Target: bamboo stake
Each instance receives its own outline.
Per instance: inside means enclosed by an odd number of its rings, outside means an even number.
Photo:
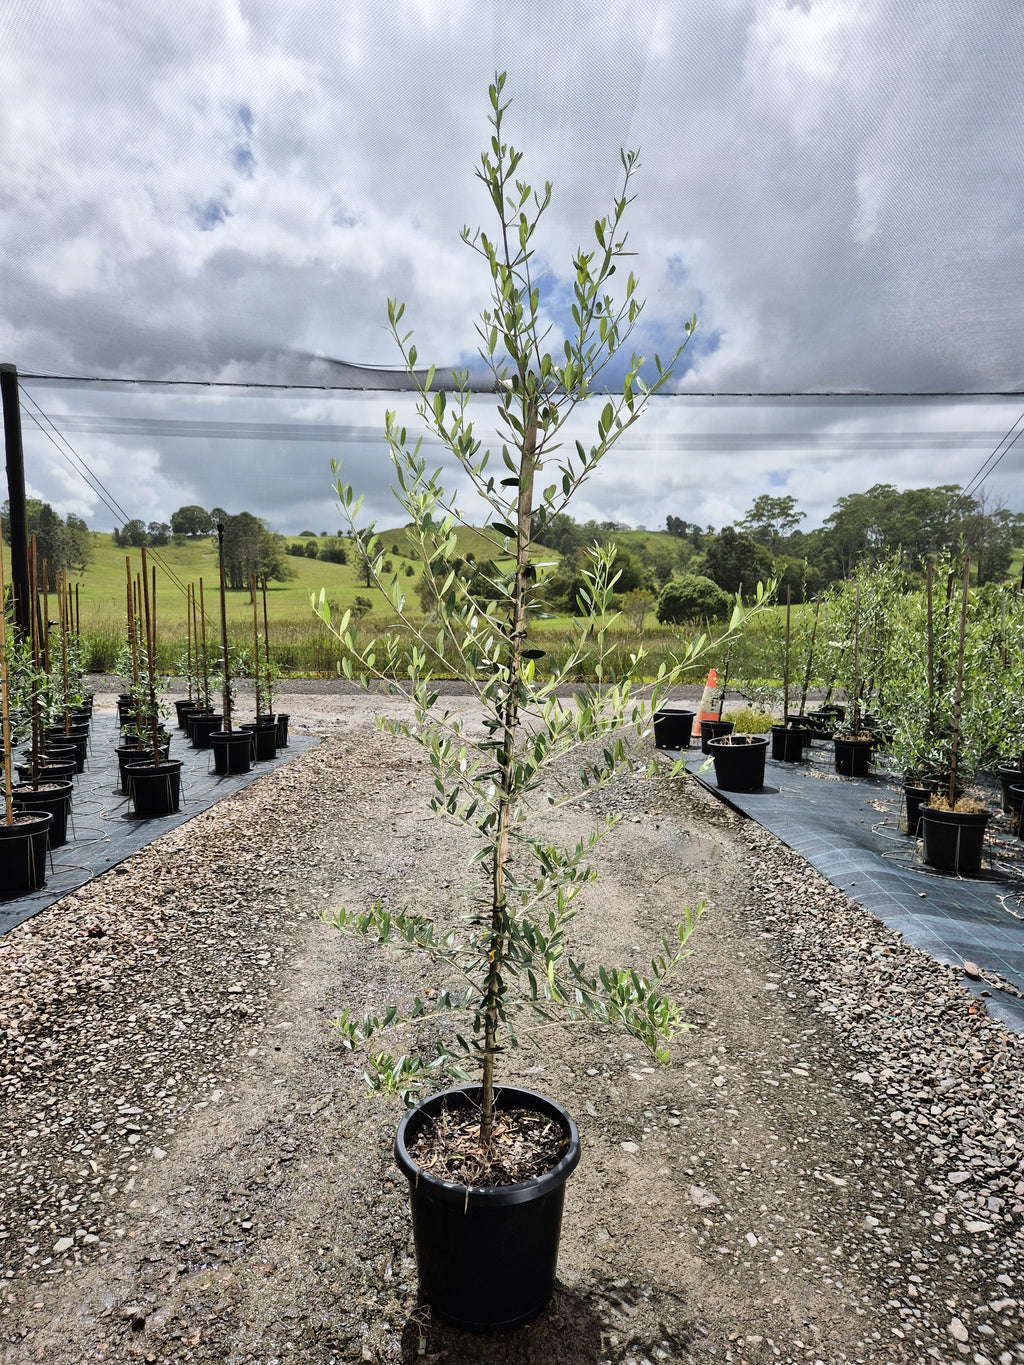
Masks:
[[[50,670],[49,635],[49,603],[48,580],[48,562],[45,556],[42,561],[43,579],[43,651],[44,671],[49,679]]]
[[[719,699],[719,706],[717,720],[721,721],[724,708],[724,703],[730,668],[732,650],[731,647],[728,653],[724,670]]]
[[[62,670],[65,725],[65,734],[70,732],[69,678],[68,639],[68,599],[66,571],[62,571],[57,581],[58,599],[58,613],[61,631]]]
[[[160,766],[159,737],[159,721],[157,711],[155,675],[155,605],[151,612],[151,606],[146,557],[146,549],[143,545],[140,550],[142,561],[142,578],[144,601],[150,725],[153,749],[154,766]]]
[[[860,714],[859,705],[860,701],[859,658],[860,612],[860,585],[858,584],[855,590],[854,650],[854,661],[853,674],[854,688],[852,730],[852,734],[855,739],[859,737],[860,731]]]
[[[41,691],[39,675],[40,663],[40,651],[38,607],[37,560],[37,539],[34,533],[30,538],[29,559],[30,598],[32,604],[30,627],[31,653],[33,672],[32,697],[32,731],[31,746],[32,782],[34,791],[38,789],[41,751]]]
[[[786,593],[786,605],[783,690],[784,694],[783,719],[783,725],[788,727],[789,721],[788,710],[791,622],[791,586],[787,584]]]
[[[260,704],[261,693],[260,682],[260,645],[258,631],[258,617],[256,587],[256,575],[254,571],[251,575],[251,592],[253,611],[254,659],[255,705],[255,719],[258,720],[261,713]]]
[[[130,557],[126,555],[127,599],[127,624],[132,666],[132,687],[133,697],[136,703],[136,733],[140,730],[140,718],[138,703],[139,682],[138,671],[136,618],[135,612],[133,584],[130,561]]]
[[[207,645],[206,634],[206,623],[203,588],[203,579],[199,578],[199,601],[200,605],[199,616],[202,634],[202,658],[204,707],[210,711],[210,700]],[[195,600],[193,596],[193,610],[195,610]]]
[[[808,648],[807,664],[804,677],[800,702],[800,717],[804,715],[809,684],[813,665],[814,651],[821,602],[820,595],[815,602],[815,611],[811,636]]]
[[[966,624],[969,590],[970,556],[966,556],[962,588],[958,640],[957,669],[956,673],[950,760],[948,799],[950,809],[954,809],[956,802],[956,784],[958,765],[964,657]]]
[[[2,723],[4,784],[5,804],[4,802],[5,824],[9,826],[14,824],[12,781],[12,758],[11,749],[7,660],[6,615],[6,592],[3,569],[3,556],[0,552],[0,704]]]
[[[267,702],[267,711],[273,716],[273,698],[271,680],[269,638],[267,603],[267,579],[263,576],[262,583],[262,593],[264,628],[265,666],[265,671]]]
[[[231,733],[231,703],[226,608],[226,592],[223,541],[224,529],[222,522],[218,524],[219,576],[221,620],[221,634],[223,678],[222,705],[223,714],[222,725],[224,732]]]
[[[194,589],[190,582],[186,588],[186,619],[187,653],[186,665],[188,692],[188,702],[193,702],[193,683],[192,626],[192,604]]]

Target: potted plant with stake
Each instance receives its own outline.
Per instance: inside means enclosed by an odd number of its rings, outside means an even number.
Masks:
[[[177,812],[180,805],[180,785],[182,760],[168,758],[165,744],[170,738],[161,730],[160,721],[161,710],[156,675],[157,642],[156,629],[156,579],[154,570],[151,596],[146,551],[144,546],[141,550],[142,571],[141,578],[144,635],[143,642],[145,674],[140,691],[141,703],[137,715],[138,730],[146,735],[146,757],[127,763],[125,769],[129,802],[137,816],[144,818],[160,817]]]
[[[683,960],[698,908],[667,928],[647,974],[631,968],[589,967],[565,950],[580,891],[594,879],[587,854],[615,823],[614,816],[569,848],[555,845],[538,815],[610,782],[631,759],[626,732],[638,743],[649,735],[652,710],[697,650],[691,647],[677,669],[660,668],[651,694],[642,694],[643,650],[636,651],[625,673],[612,667],[613,546],[591,548],[581,611],[557,660],[533,646],[529,629],[539,610],[530,555],[536,534],[556,516],[671,374],[658,358],[648,383],[634,355],[617,398],[601,399],[595,441],[562,442],[566,426],[635,325],[641,306],[630,274],[617,301],[606,291],[625,254],[624,218],[637,157],[623,153],[624,187],[609,216],[595,224],[596,247],[575,255],[571,328],[559,355],[544,351],[543,311],[534,275],[535,231],[551,196],[517,180],[521,154],[504,142],[503,74],[490,87],[492,139],[477,171],[497,214],[496,234],[464,231],[463,238],[487,263],[492,300],[478,324],[481,355],[494,374],[501,452],[497,470],[474,434],[466,379],[457,377],[453,399],[434,387],[434,371],[417,371],[417,349],[401,329],[404,306],[389,302],[389,325],[420,394],[419,414],[454,456],[468,484],[489,509],[493,567],[480,594],[451,568],[458,526],[471,524],[390,412],[385,429],[397,478],[395,493],[436,608],[426,627],[408,616],[399,580],[384,570],[385,550],[372,527],[357,530],[361,500],[337,477],[335,486],[343,516],[404,630],[361,646],[349,611],[334,622],[324,589],[313,604],[344,645],[344,672],[361,680],[408,678],[414,719],[379,722],[423,747],[435,781],[434,810],[464,827],[475,840],[476,905],[469,921],[448,928],[414,911],[337,908],[326,917],[336,928],[365,940],[419,952],[464,985],[373,1014],[344,1013],[334,1022],[344,1046],[366,1052],[370,1085],[414,1100],[418,1088],[448,1077],[468,1083],[422,1100],[402,1119],[395,1155],[409,1182],[422,1297],[435,1315],[468,1329],[511,1328],[542,1311],[552,1291],[565,1183],[579,1159],[578,1132],[569,1114],[554,1101],[500,1080],[497,1065],[527,1029],[587,1019],[626,1029],[666,1063],[672,1038],[688,1026],[666,988]],[[467,730],[460,712],[440,707],[431,672],[453,662],[483,712],[483,738]],[[437,1028],[436,1051],[390,1055],[378,1041],[385,1030]],[[510,1135],[530,1153],[507,1168],[504,1153]],[[579,774],[570,788],[559,765],[576,752]],[[568,679],[583,677],[570,701],[557,695]]]
[[[0,897],[5,899],[19,896],[44,886],[46,877],[48,833],[53,819],[52,812],[44,810],[18,812],[14,806],[12,772],[11,699],[8,664],[19,644],[12,627],[9,634],[7,615],[8,610],[2,558],[0,554],[0,720],[3,745],[3,815],[0,821]]]
[[[249,772],[251,766],[253,739],[248,729],[233,729],[233,703],[232,664],[227,631],[226,584],[223,543],[224,531],[223,523],[217,523],[219,561],[221,640],[220,676],[222,701],[221,728],[212,730],[207,739],[213,752],[215,772],[221,775]]]

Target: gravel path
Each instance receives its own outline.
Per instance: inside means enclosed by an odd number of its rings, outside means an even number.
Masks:
[[[344,1005],[370,1009],[424,984],[408,960],[344,940],[319,922],[324,908],[379,898],[446,916],[466,907],[459,833],[422,814],[432,779],[417,752],[373,728],[368,698],[290,689],[278,706],[325,738],[316,750],[253,784],[0,940],[2,1272],[0,1359],[6,1362],[349,1362],[714,1362],[1024,1362],[1022,1046],[963,989],[957,974],[908,947],[762,830],[727,811],[694,783],[630,778],[560,823],[571,838],[608,806],[625,817],[597,852],[602,875],[588,893],[578,936],[595,960],[639,962],[684,903],[708,902],[679,991],[695,1029],[680,1040],[673,1068],[659,1071],[614,1033],[560,1034],[511,1056],[506,1073],[563,1101],[579,1121],[585,1156],[568,1189],[557,1295],[540,1320],[504,1338],[463,1337],[418,1315],[406,1198],[390,1156],[395,1108],[364,1093],[358,1063],[337,1046],[328,1022]]]

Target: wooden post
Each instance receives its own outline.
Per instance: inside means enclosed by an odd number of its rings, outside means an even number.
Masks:
[[[17,368],[9,363],[0,365],[0,400],[2,404],[6,455],[6,465],[9,505],[9,522],[14,622],[27,638],[29,627],[29,612],[36,610],[35,602],[30,602],[28,560],[26,500],[22,433]]]
[[[13,825],[12,761],[9,712],[9,692],[8,685],[5,587],[3,567],[3,557],[0,553],[0,711],[2,717],[3,760],[5,801],[4,808],[6,825]]]

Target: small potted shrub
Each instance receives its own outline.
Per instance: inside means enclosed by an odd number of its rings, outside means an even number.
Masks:
[[[503,141],[503,75],[490,88],[493,140],[477,171],[500,217],[497,234],[463,233],[489,269],[493,298],[478,327],[482,357],[494,373],[501,451],[494,474],[474,435],[467,387],[458,382],[453,399],[422,374],[398,304],[389,302],[389,322],[408,372],[420,388],[419,413],[490,508],[493,568],[483,593],[450,569],[460,517],[447,492],[391,412],[385,428],[397,479],[395,491],[432,608],[427,627],[407,614],[400,578],[384,568],[386,552],[372,527],[357,529],[361,500],[337,477],[335,491],[359,552],[403,629],[361,645],[350,612],[335,621],[324,590],[313,601],[322,620],[342,640],[344,673],[363,682],[409,680],[414,719],[379,723],[423,747],[436,780],[432,809],[468,830],[478,845],[472,862],[481,906],[470,920],[446,929],[431,916],[404,910],[338,908],[326,917],[338,929],[368,941],[420,952],[440,970],[456,974],[465,985],[359,1017],[347,1010],[334,1022],[344,1046],[368,1053],[370,1084],[414,1102],[420,1088],[453,1079],[464,1083],[415,1103],[398,1128],[395,1157],[409,1181],[422,1297],[435,1315],[469,1329],[508,1328],[541,1312],[553,1287],[565,1183],[580,1157],[576,1125],[558,1102],[500,1080],[499,1060],[519,1042],[520,1028],[592,1021],[624,1029],[666,1063],[671,1040],[687,1026],[668,990],[669,979],[690,952],[687,943],[699,906],[665,929],[648,971],[590,966],[566,953],[565,936],[581,891],[593,878],[587,851],[616,823],[612,817],[571,848],[556,847],[530,820],[530,804],[557,806],[610,783],[650,733],[651,713],[697,651],[696,644],[642,693],[644,650],[635,651],[625,672],[613,668],[614,546],[591,547],[579,611],[556,658],[532,645],[529,629],[541,610],[530,556],[537,535],[557,515],[670,375],[658,360],[648,384],[634,355],[617,398],[601,399],[594,442],[561,444],[563,426],[631,331],[640,310],[632,275],[617,301],[606,292],[626,247],[622,224],[637,158],[623,154],[625,183],[609,217],[596,223],[596,247],[575,256],[573,325],[560,357],[543,351],[543,309],[534,282],[534,235],[551,190],[537,196],[517,178],[520,155]],[[451,659],[483,713],[482,738],[464,726],[460,714],[439,707],[433,671],[451,672]],[[379,1036],[391,1029],[421,1030],[437,1027],[435,1051],[383,1052]],[[579,773],[570,789],[551,767],[576,754]],[[508,1170],[502,1154],[510,1134],[530,1155]],[[571,701],[561,702],[557,689],[578,678]]]

